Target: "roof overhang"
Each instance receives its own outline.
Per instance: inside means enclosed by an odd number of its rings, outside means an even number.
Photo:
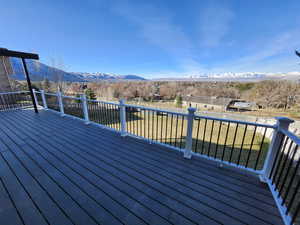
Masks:
[[[28,59],[33,59],[37,60],[39,59],[39,55],[34,53],[30,53],[14,51],[9,50],[5,48],[0,48],[0,56],[13,57]]]

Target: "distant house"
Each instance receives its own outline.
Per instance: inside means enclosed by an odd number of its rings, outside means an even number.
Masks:
[[[156,93],[155,93],[151,95],[152,100],[157,101],[162,100],[163,99],[161,95]]]
[[[187,97],[183,97],[183,105],[198,108],[204,108],[209,110],[213,110],[236,111],[250,111],[257,108],[258,107],[256,103],[252,102],[248,102],[244,100],[228,98],[224,97],[220,97],[212,96],[214,97],[204,96],[185,96]]]
[[[183,105],[198,108],[205,108],[209,110],[211,109],[214,110],[214,109],[219,110],[226,110],[229,103],[234,99],[224,97],[220,97],[212,96],[214,97],[204,96],[187,96],[183,97]]]
[[[253,102],[248,102],[244,100],[231,100],[226,109],[228,111],[251,111],[257,108],[258,108],[257,104]]]

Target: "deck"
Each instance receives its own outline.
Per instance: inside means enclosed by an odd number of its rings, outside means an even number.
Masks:
[[[141,225],[146,224],[162,225],[167,224],[208,224],[248,224],[252,225],[267,224],[283,224],[281,217],[270,192],[266,185],[260,183],[258,178],[229,168],[219,168],[213,162],[195,157],[191,160],[184,159],[180,153],[161,146],[130,137],[122,137],[117,133],[92,124],[86,125],[82,121],[60,116],[50,111],[41,110],[37,116],[32,110],[17,110],[13,111],[0,112],[0,224],[15,225],[23,224],[30,225],[63,225],[76,224],[80,225],[115,224]]]

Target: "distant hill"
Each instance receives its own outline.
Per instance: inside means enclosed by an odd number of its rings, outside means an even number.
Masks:
[[[129,80],[146,80],[142,77],[137,75],[122,75],[103,73],[91,73],[71,72],[67,72],[47,65],[39,62],[31,60],[26,60],[31,79],[34,81],[41,81],[47,78],[48,80],[52,81],[56,81],[60,79],[60,77],[63,81],[72,82],[95,82],[105,80],[112,80],[116,81]],[[11,78],[18,80],[25,80],[25,78],[21,61],[15,58],[11,58],[11,62],[14,72]]]

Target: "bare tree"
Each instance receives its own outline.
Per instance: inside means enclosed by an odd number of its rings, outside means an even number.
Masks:
[[[50,64],[52,68],[51,71],[51,73],[53,77],[53,81],[55,82],[57,91],[61,91],[62,92],[64,91],[66,87],[66,83],[64,81],[64,71],[66,68],[65,64],[64,64],[62,59],[58,59],[52,58],[50,60]]]

